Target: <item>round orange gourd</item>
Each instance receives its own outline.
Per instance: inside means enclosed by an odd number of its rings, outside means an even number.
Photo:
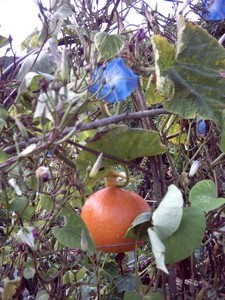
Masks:
[[[143,243],[130,238],[124,238],[127,231],[136,216],[144,212],[149,210],[149,206],[143,198],[135,193],[130,191],[115,187],[106,187],[96,192],[89,197],[85,203],[82,210],[81,216],[89,231],[95,243],[97,249],[106,252],[111,252],[116,253],[130,251],[135,249],[135,244],[139,245]]]

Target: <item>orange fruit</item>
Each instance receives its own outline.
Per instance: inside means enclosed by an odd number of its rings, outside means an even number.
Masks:
[[[115,187],[106,187],[96,192],[89,197],[82,208],[81,217],[86,225],[95,244],[97,249],[106,252],[116,253],[130,251],[135,249],[135,245],[143,244],[143,241],[137,241],[132,238],[125,238],[124,236],[134,220],[139,214],[150,210],[149,206],[145,200],[142,197],[135,193],[130,191]]]

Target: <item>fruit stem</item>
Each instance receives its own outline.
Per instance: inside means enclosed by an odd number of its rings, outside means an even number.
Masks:
[[[115,171],[113,168],[110,169],[106,179],[106,187],[113,187],[122,188],[126,186],[132,181],[133,181],[132,178],[130,180],[127,167],[124,167],[125,171],[126,174],[124,175]],[[120,184],[118,183],[117,178],[125,179],[125,182]]]

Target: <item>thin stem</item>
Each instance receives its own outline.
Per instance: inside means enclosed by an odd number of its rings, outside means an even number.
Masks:
[[[145,118],[149,116],[153,116],[163,114],[169,114],[168,110],[162,109],[155,109],[151,110],[148,110],[136,112],[128,113],[124,113],[119,115],[115,115],[107,118],[99,119],[101,120],[96,120],[90,123],[79,123],[79,126],[76,127],[76,130],[74,130],[74,126],[73,127],[69,127],[64,130],[60,133],[60,138],[62,138],[73,130],[74,134],[88,130],[95,129],[106,126],[111,124],[115,124],[125,120],[138,119]],[[20,149],[25,147],[33,143],[37,143],[41,141],[43,137],[34,137],[27,140],[29,141],[24,142],[20,142],[19,141],[18,146]],[[15,145],[12,145],[7,147],[2,150],[7,154],[11,154],[15,152]],[[47,134],[46,135],[46,140],[50,138],[51,132]],[[0,169],[2,165],[3,164],[0,164]]]

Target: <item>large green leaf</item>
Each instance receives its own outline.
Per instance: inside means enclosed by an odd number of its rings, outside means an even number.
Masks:
[[[109,59],[115,57],[123,48],[125,44],[125,40],[123,36],[117,34],[113,34],[109,35],[108,33],[104,32],[100,32],[95,34],[94,39],[95,44],[101,56],[101,58]]]
[[[195,184],[195,185],[191,190],[189,196],[189,202],[190,200],[192,207],[196,207],[205,212],[215,209],[219,207],[224,204],[225,204],[225,198],[217,198],[216,191],[216,187],[213,181],[211,180],[202,180]]]
[[[116,126],[109,130],[103,132],[97,133],[91,141],[86,146],[91,149],[97,151],[100,153],[107,154],[119,159],[132,160],[139,157],[158,155],[163,153],[166,151],[166,147],[161,143],[158,133],[155,131],[139,129],[132,129],[125,126]],[[78,157],[76,162],[79,167],[80,175],[84,175],[89,165],[93,166],[96,160],[98,155],[86,151],[82,151]],[[102,169],[106,169],[117,162],[110,159],[103,158]],[[102,172],[102,173],[104,177],[104,172]]]
[[[156,60],[156,69],[160,69],[157,73],[157,82],[160,92],[164,92],[160,85],[162,81],[173,82],[173,86],[170,84],[170,94],[165,90],[164,95],[167,99],[164,104],[165,108],[172,112],[180,115],[185,118],[192,118],[198,115],[205,119],[218,120],[218,113],[225,108],[225,79],[223,75],[225,68],[225,49],[219,45],[216,39],[211,36],[204,30],[200,27],[190,22],[186,23],[181,15],[178,21],[178,39],[176,48],[175,61],[172,65],[168,64],[165,66],[160,62],[168,60],[172,62],[171,57],[164,49],[166,42],[156,43],[158,37],[153,38]]]
[[[204,213],[196,207],[187,207],[189,208],[184,208],[181,223],[178,229],[175,233],[165,240],[164,239],[164,244],[166,248],[165,257],[165,263],[174,263],[186,258],[191,255],[194,250],[200,246],[203,238],[206,226]]]
[[[89,250],[94,252],[95,251],[95,247],[92,240],[89,235],[88,231],[81,218],[74,213],[69,215],[67,220],[65,226],[61,228],[53,228],[52,231],[53,234],[60,243],[67,247],[72,248],[81,248],[81,240],[82,230],[86,231],[85,232],[85,236],[87,237],[88,244],[88,248]]]

